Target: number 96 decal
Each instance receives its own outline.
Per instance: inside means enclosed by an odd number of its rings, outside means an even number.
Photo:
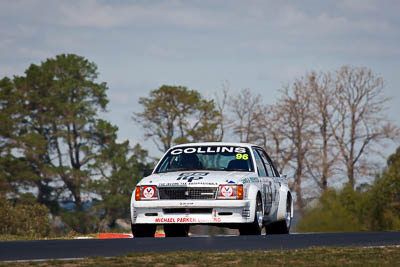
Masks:
[[[236,159],[241,160],[239,159],[248,160],[249,156],[248,158],[248,154],[244,154],[238,153],[236,155]]]

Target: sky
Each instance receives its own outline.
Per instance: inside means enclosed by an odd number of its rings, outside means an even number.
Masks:
[[[344,0],[330,1],[318,0],[274,1],[266,0],[230,1],[202,0],[140,1],[64,0],[0,0],[0,78],[23,74],[30,64],[38,64],[61,53],[73,53],[84,57],[97,65],[99,74],[97,82],[106,82],[109,89],[107,93],[110,101],[107,113],[101,115],[119,127],[120,141],[128,139],[134,144],[139,143],[154,156],[161,156],[152,142],[144,139],[142,130],[132,119],[133,112],[140,112],[139,98],[148,96],[149,92],[163,85],[180,85],[197,90],[208,98],[212,98],[215,92],[220,91],[224,82],[228,81],[232,95],[247,87],[263,97],[263,102],[267,104],[275,103],[279,94],[278,90],[295,79],[313,71],[333,72],[344,65],[367,67],[385,80],[385,95],[392,97],[387,116],[400,126],[400,0]],[[395,152],[395,145],[388,152]]]

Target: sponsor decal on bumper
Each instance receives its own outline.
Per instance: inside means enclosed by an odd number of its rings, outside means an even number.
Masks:
[[[167,201],[137,201],[132,209],[132,223],[142,224],[203,224],[226,223],[246,223],[250,222],[250,210],[251,200],[219,200],[215,201],[199,200],[189,200],[185,201],[177,200],[169,200]]]
[[[156,218],[154,219],[154,223],[217,223],[221,222],[221,218],[216,218],[206,219],[187,217],[180,217],[176,218],[172,217],[170,218],[166,217],[168,218]]]

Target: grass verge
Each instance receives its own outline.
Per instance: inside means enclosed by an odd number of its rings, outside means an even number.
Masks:
[[[0,242],[7,241],[24,241],[41,240],[45,240],[64,239],[74,239],[83,236],[91,238],[97,238],[99,234],[100,233],[94,233],[92,234],[84,234],[86,235],[78,234],[72,234],[61,236],[40,237],[32,236],[7,235],[5,234],[0,235]]]
[[[218,252],[178,252],[157,254],[153,253],[139,254],[135,254],[110,258],[97,257],[80,260],[54,260],[35,262],[0,262],[0,266],[66,266],[70,267],[91,266],[149,266],[153,265],[158,266],[215,266],[219,265],[232,266],[281,266],[285,265],[300,266],[398,266],[400,259],[400,247],[354,248],[356,247],[344,248],[313,247],[307,249],[282,251],[252,251],[246,252],[240,251]]]

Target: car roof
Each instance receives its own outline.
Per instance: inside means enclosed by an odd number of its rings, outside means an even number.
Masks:
[[[236,146],[249,147],[256,146],[256,145],[248,143],[244,143],[226,142],[199,142],[197,143],[187,143],[173,146],[172,148],[182,147],[195,146]]]

